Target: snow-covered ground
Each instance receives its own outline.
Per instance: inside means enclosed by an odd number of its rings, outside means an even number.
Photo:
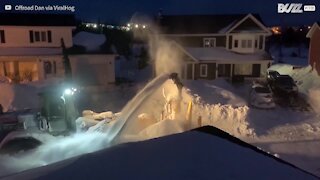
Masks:
[[[131,125],[135,124],[145,128],[139,128],[132,130],[124,128],[120,133],[123,135],[137,135],[136,137],[126,136],[121,142],[144,140],[170,134],[179,133],[194,128],[205,125],[211,125],[223,130],[245,141],[258,146],[269,152],[302,168],[315,174],[320,175],[320,165],[317,160],[320,160],[320,129],[319,116],[317,110],[319,102],[315,95],[319,94],[319,76],[308,67],[294,70],[291,65],[275,65],[270,68],[278,71],[283,74],[290,74],[298,83],[299,89],[310,101],[316,112],[298,112],[291,109],[278,106],[272,110],[265,110],[248,107],[247,102],[250,84],[240,85],[235,86],[226,81],[220,79],[213,81],[184,81],[185,87],[182,92],[181,115],[176,117],[182,120],[186,118],[188,106],[192,101],[192,112],[190,121],[178,121],[167,119],[161,120],[162,113],[169,100],[174,100],[177,96],[177,91],[176,87],[171,80],[167,80],[164,84],[160,83],[145,89],[151,96],[140,95],[136,105],[128,104],[129,108],[135,109],[135,112],[123,110],[132,116],[125,120],[130,121]],[[22,155],[15,157],[1,157],[1,162],[13,162],[4,164],[5,169],[4,173],[20,171],[26,169],[43,165],[97,150],[110,146],[105,140],[109,139],[102,135],[79,134],[68,138],[57,138],[57,140],[46,143],[36,151],[26,157]],[[117,112],[130,99],[137,89],[141,89],[143,85],[140,87],[123,87],[123,89],[115,89],[108,94],[93,94],[91,98],[95,99],[96,105],[101,111],[110,110]],[[56,147],[54,155],[56,156],[52,156],[53,151],[52,147]],[[33,163],[25,163],[33,159]],[[112,126],[114,122],[107,126]],[[76,148],[82,144],[81,148]],[[125,118],[125,115],[120,118]]]

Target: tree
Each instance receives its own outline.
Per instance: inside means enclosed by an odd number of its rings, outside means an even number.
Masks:
[[[72,80],[72,70],[70,60],[68,56],[68,53],[66,48],[65,45],[63,38],[61,40],[61,44],[63,56],[63,60],[65,71],[65,81],[67,82],[71,82]]]

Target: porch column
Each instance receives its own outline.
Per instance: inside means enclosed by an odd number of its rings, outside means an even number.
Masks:
[[[192,63],[192,80],[195,80],[195,63]]]
[[[188,64],[185,64],[184,67],[184,71],[182,79],[183,77],[183,79],[187,79],[188,72],[187,71]]]
[[[217,79],[218,77],[218,71],[219,63],[216,63],[215,76]]]
[[[234,64],[231,64],[230,72],[230,76],[232,79],[233,75],[233,68]]]
[[[43,63],[43,59],[42,61],[39,57],[39,59],[37,59],[37,63],[38,73],[38,80],[44,80],[45,79],[44,68]]]

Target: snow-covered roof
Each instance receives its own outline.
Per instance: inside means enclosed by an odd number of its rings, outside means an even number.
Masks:
[[[97,51],[101,48],[99,47],[104,44],[106,40],[106,38],[104,34],[99,34],[87,32],[82,31],[82,32],[77,33],[73,38],[73,41],[74,45],[77,45],[85,47],[87,51]]]
[[[9,177],[9,179],[63,179],[67,178],[72,179],[82,179],[85,177],[91,179],[316,179],[316,177],[301,170],[296,167],[258,149],[213,127],[204,127],[196,131],[192,131],[145,141],[120,145],[76,158],[55,164],[49,165]]]
[[[1,47],[0,50],[0,56],[30,56],[47,55],[57,55],[62,54],[62,49],[60,48],[24,48],[16,47]]]
[[[235,61],[239,62],[243,61],[244,62],[251,61],[272,60],[269,54],[263,51],[254,53],[242,54],[231,51],[223,47],[208,48],[188,47],[183,47],[184,51],[190,56],[194,59],[198,60],[199,61]]]

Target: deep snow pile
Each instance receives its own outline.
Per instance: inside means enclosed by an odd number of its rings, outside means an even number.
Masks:
[[[209,125],[214,126],[227,132],[236,137],[251,136],[255,135],[254,130],[249,128],[249,124],[247,120],[247,117],[249,109],[246,105],[240,106],[234,106],[231,104],[221,104],[219,103],[215,104],[211,104],[205,103],[204,99],[200,98],[199,96],[193,95],[190,89],[185,89],[187,90],[183,92],[184,94],[183,98],[184,102],[192,101],[194,105],[193,108],[193,121],[192,123],[193,127],[197,127],[205,125]],[[211,99],[219,98],[220,95],[227,92],[230,96],[229,95],[230,100],[239,99],[236,95],[222,88],[221,91],[217,91],[216,94],[211,94]],[[201,124],[199,124],[198,120],[201,115]],[[239,101],[235,101],[237,105],[238,105]]]
[[[177,86],[173,82],[172,80],[167,80],[164,84],[155,89],[155,92],[137,108],[135,113],[127,121],[127,125],[121,133],[126,138],[122,141],[133,140],[148,139],[181,132],[194,128],[206,125],[214,126],[223,130],[237,137],[246,137],[255,135],[254,130],[250,128],[247,119],[249,109],[245,104],[244,100],[227,89],[233,88],[226,82],[217,82],[222,86],[213,91],[204,91],[201,93],[201,97],[188,88],[197,87],[197,83],[187,83],[187,87],[183,88],[181,97],[180,110],[174,117],[163,115],[166,118],[161,120],[161,112],[164,112],[169,102],[173,102],[178,101],[179,97]],[[210,104],[204,101],[203,96],[212,99],[223,99],[224,104],[216,103]],[[188,108],[190,101],[192,104],[191,119],[187,119]],[[148,120],[139,118],[140,114],[145,114],[149,116]],[[145,126],[145,121],[153,122],[152,125]],[[175,109],[175,105],[171,103],[172,109]],[[228,104],[228,102],[232,102],[235,104]],[[132,137],[136,135],[140,137]]]
[[[39,100],[38,93],[38,89],[37,87],[24,84],[18,84],[0,83],[0,103],[3,107],[5,112],[9,110],[16,110],[28,108],[37,108],[38,106],[38,98]]]

